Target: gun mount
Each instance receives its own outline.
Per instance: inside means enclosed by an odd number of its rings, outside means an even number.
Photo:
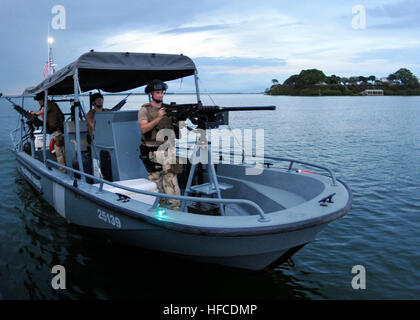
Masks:
[[[177,121],[184,121],[188,119],[200,129],[212,129],[217,128],[221,125],[226,125],[229,123],[228,116],[228,111],[252,111],[275,110],[277,106],[253,106],[231,107],[209,106],[203,106],[201,102],[194,104],[177,104],[171,101],[170,105],[164,103],[161,107],[165,109],[167,115],[174,118]]]

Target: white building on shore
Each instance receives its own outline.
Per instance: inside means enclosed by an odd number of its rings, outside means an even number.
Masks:
[[[368,96],[383,96],[384,94],[384,90],[380,89],[366,89],[360,93],[361,95]]]

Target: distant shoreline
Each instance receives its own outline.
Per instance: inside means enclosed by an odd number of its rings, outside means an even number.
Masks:
[[[405,86],[379,87],[381,86],[368,86],[352,85],[348,86],[340,85],[319,85],[303,86],[277,85],[273,85],[270,89],[265,92],[265,94],[275,96],[281,95],[288,96],[310,96],[314,97],[321,96],[420,96],[420,88],[409,88]],[[378,90],[382,92],[378,95],[363,94],[366,90]]]
[[[391,74],[387,77],[377,78],[373,74],[367,77],[363,76],[341,77],[336,75],[326,76],[323,71],[316,69],[311,69],[303,70],[298,74],[292,75],[281,84],[277,79],[272,79],[272,86],[266,89],[265,93],[270,95],[307,96],[420,96],[420,86],[419,79],[409,70],[405,68],[400,68],[399,70]]]

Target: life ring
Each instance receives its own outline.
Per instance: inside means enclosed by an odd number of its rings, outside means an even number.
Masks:
[[[55,141],[53,137],[50,141],[49,146],[49,148],[52,154],[55,154],[56,150],[55,149]]]

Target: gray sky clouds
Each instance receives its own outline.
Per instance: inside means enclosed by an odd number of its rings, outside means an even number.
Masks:
[[[127,51],[173,53],[182,53],[191,57],[196,62],[202,82],[209,91],[261,92],[270,85],[271,79],[275,78],[281,81],[303,69],[319,68],[329,75],[334,74],[345,76],[358,75],[370,75],[385,76],[404,66],[420,77],[420,64],[417,57],[420,49],[420,41],[417,36],[420,28],[420,3],[414,0],[328,1],[301,1],[297,3],[288,1],[239,0],[225,1],[217,0],[193,1],[117,1],[58,1],[1,0],[0,7],[1,14],[0,33],[2,40],[0,44],[0,93],[21,93],[25,87],[34,85],[43,79],[42,70],[47,58],[47,28],[54,15],[50,12],[54,5],[62,5],[66,10],[66,30],[50,30],[54,40],[54,61],[60,69],[91,48],[97,51]],[[356,5],[366,5],[366,29],[353,29],[352,22],[355,15],[351,9]],[[186,81],[182,86],[182,90],[188,90],[189,86]]]

